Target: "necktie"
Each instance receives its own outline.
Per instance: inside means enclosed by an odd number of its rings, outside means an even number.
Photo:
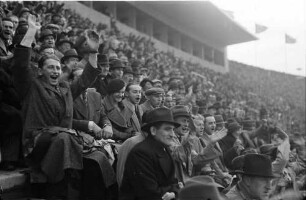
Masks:
[[[140,124],[141,124],[141,118],[139,110],[138,105],[135,105],[135,112]]]
[[[86,91],[82,93],[82,98],[86,105],[87,105],[87,92]]]

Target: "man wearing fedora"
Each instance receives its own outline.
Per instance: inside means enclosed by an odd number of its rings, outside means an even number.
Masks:
[[[239,174],[241,180],[225,195],[231,200],[264,200],[269,199],[269,196],[271,188],[272,181],[275,177],[272,172],[272,165],[271,161],[268,156],[260,154],[246,154],[242,159],[241,164],[242,168],[235,170],[235,173]]]
[[[179,187],[177,179],[175,177],[175,169],[173,160],[170,152],[169,147],[173,145],[173,137],[175,137],[174,129],[181,125],[174,121],[172,113],[170,109],[163,107],[157,108],[151,111],[146,114],[146,123],[142,126],[142,130],[148,133],[148,137],[143,141],[137,144],[130,152],[126,161],[124,174],[120,190],[119,200],[134,200],[138,199],[155,200],[161,200],[159,199],[168,200],[173,199],[176,197]]]
[[[56,34],[55,34],[49,29],[45,29],[41,32],[39,40],[41,42],[41,46],[50,46],[54,48],[55,50],[55,55],[59,58],[61,59],[64,55],[59,51],[56,49],[55,48]]]
[[[98,66],[101,70],[101,72],[98,76],[92,87],[96,88],[97,92],[99,92],[100,93],[102,97],[106,96],[107,92],[107,87],[108,83],[107,79],[105,79],[109,72],[109,60],[107,54],[98,54],[98,59],[97,64],[98,62]]]
[[[62,76],[63,78],[68,80],[69,76],[70,76],[72,71],[76,68],[78,64],[81,59],[81,58],[77,53],[75,49],[70,49],[65,52],[63,57],[61,59],[62,69],[63,73]]]

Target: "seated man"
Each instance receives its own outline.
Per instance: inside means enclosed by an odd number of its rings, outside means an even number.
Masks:
[[[89,142],[84,144],[91,148],[95,141],[94,139],[100,140],[110,138],[113,134],[111,125],[105,114],[101,110],[102,104],[101,95],[92,88],[89,88],[78,97],[74,101],[73,123],[72,127],[77,130],[85,132],[82,134],[84,141]],[[106,190],[116,182],[115,173],[105,153],[107,153],[102,147],[93,149],[93,148],[89,151],[85,150],[83,157],[84,164],[83,177],[83,182],[82,199],[106,199],[108,194]],[[75,80],[83,73],[83,69],[76,69],[73,78]]]
[[[137,144],[130,152],[126,161],[122,184],[120,188],[120,200],[136,199],[157,200],[163,199],[168,200],[176,198],[179,187],[177,179],[175,177],[175,170],[174,163],[171,157],[169,147],[173,145],[174,128],[181,126],[174,121],[171,111],[167,108],[161,107],[163,108],[158,108],[151,111],[146,115],[146,123],[142,126],[142,130],[148,133],[148,137],[143,141]]]
[[[143,113],[153,110],[155,108],[156,108],[160,107],[163,99],[164,91],[162,88],[154,88],[154,87],[145,91],[145,96],[147,100],[142,104],[140,106],[141,111],[142,111],[141,115],[142,117]]]
[[[272,181],[274,177],[272,170],[272,166],[271,161],[268,156],[263,155],[259,154],[246,154],[242,159],[241,165],[240,169],[235,170],[236,174],[237,172],[241,178],[237,185],[230,190],[226,195],[230,200],[234,200],[255,199],[264,200],[269,198],[271,187]]]

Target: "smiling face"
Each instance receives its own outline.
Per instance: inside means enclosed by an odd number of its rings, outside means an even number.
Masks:
[[[185,116],[177,116],[179,117],[175,117],[175,121],[180,124],[180,127],[176,128],[175,131],[176,134],[182,136],[184,136],[188,134],[190,129],[189,128],[189,118]]]
[[[174,125],[167,123],[162,123],[161,125],[157,126],[152,126],[150,129],[150,131],[155,140],[159,141],[165,145],[169,147],[173,145],[174,144],[173,139],[175,135],[174,132]]]
[[[9,21],[2,21],[2,37],[3,35],[4,39],[8,39],[6,40],[10,39],[10,38],[13,34],[13,22]]]
[[[46,60],[45,60],[40,72],[41,74],[50,85],[54,86],[58,84],[60,76],[62,72],[60,62],[51,58]]]
[[[64,54],[66,51],[71,49],[72,48],[70,43],[66,42],[62,43],[62,44],[58,46],[58,50],[62,53]]]
[[[55,40],[53,36],[51,35],[47,36],[46,36],[43,41],[43,43],[42,41],[43,45],[48,45],[52,47],[56,46],[55,45]]]
[[[111,97],[114,101],[114,102],[118,103],[122,101],[124,96],[125,88],[124,86],[121,90],[110,95]]]

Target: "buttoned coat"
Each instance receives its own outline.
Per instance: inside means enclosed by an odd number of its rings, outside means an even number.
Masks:
[[[108,95],[103,99],[102,104],[102,108],[107,117],[110,121],[112,125],[113,133],[113,139],[115,140],[119,140],[123,141],[130,137],[134,136],[136,132],[133,127],[131,121],[133,113],[130,109],[129,109],[121,102],[117,103],[120,109],[120,111],[116,108],[114,106],[111,102],[111,97]]]
[[[73,109],[74,107],[73,114],[73,128],[79,130],[86,132],[88,132],[88,125],[89,121],[93,121],[94,122],[101,128],[106,124],[110,124],[109,120],[108,119],[102,109],[102,100],[101,95],[92,88],[88,89],[86,93],[87,103],[82,99],[81,95],[74,100]]]
[[[160,200],[166,192],[172,192],[177,193],[178,189],[178,182],[175,176],[175,171],[174,162],[170,154],[169,149],[160,142],[156,140],[151,136],[148,136],[145,140],[139,143],[133,148],[129,154],[125,165],[125,169],[119,196],[119,200],[138,200],[142,199],[151,200]]]
[[[129,100],[125,99],[121,102],[123,102],[124,106],[132,112],[131,121],[133,128],[135,131],[141,133],[141,126],[137,116],[135,112],[135,105],[130,102]],[[140,110],[139,112],[141,112]]]

